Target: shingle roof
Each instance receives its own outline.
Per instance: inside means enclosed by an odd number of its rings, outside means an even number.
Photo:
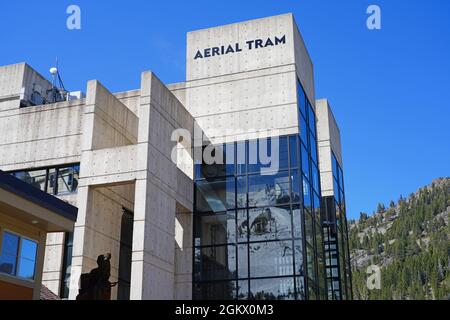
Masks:
[[[40,296],[40,300],[61,300],[59,296],[55,294],[49,289],[46,286],[42,285],[41,284]]]

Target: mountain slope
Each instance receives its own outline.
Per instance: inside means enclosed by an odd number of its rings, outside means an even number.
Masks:
[[[450,299],[450,227],[449,223],[450,209],[450,178],[441,178],[435,180],[429,185],[412,194],[406,199],[400,198],[397,203],[391,201],[389,208],[379,205],[375,214],[369,217],[362,212],[358,221],[350,221],[349,228],[349,244],[351,253],[354,299],[415,299],[419,300],[444,299]],[[380,267],[381,273],[381,288],[372,290],[367,289],[366,280],[370,276],[366,272],[368,265],[376,265]]]

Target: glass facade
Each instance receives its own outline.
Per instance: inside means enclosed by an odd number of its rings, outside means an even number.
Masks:
[[[78,164],[63,166],[29,170],[10,172],[13,176],[45,192],[55,195],[62,195],[77,192],[80,167],[80,165]]]
[[[228,144],[202,147],[204,152],[208,151],[219,159],[223,158],[223,164],[198,163],[195,167],[194,232],[194,250],[193,299],[319,299],[325,296],[324,258],[322,235],[319,173],[317,159],[316,124],[314,111],[299,83],[299,112],[300,134],[263,139],[233,142]],[[275,169],[264,161],[262,153],[278,159],[278,165]],[[220,152],[223,156],[217,157]]]
[[[333,185],[334,196],[323,198],[323,227],[325,251],[326,279],[327,283],[328,299],[333,300],[352,299],[351,273],[348,240],[347,222],[345,208],[345,198],[343,178],[343,172],[333,152],[332,155]]]

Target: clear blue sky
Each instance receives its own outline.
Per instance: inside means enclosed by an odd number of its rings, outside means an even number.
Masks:
[[[358,216],[360,211],[373,212],[378,202],[387,203],[401,194],[405,196],[438,177],[450,175],[450,0],[408,1],[397,0],[347,1],[293,0],[259,1],[86,1],[1,1],[0,8],[0,65],[26,61],[45,76],[58,55],[65,85],[70,90],[85,90],[86,82],[91,79],[98,79],[112,91],[122,91],[138,88],[141,71],[151,69],[166,83],[183,81],[185,77],[185,35],[187,31],[289,12],[294,13],[314,63],[317,97],[326,97],[330,100],[342,134],[347,199],[350,218]],[[366,27],[366,9],[369,4],[378,4],[382,10],[382,31],[369,31]],[[66,7],[71,4],[80,5],[82,12],[82,30],[70,32],[66,27]]]

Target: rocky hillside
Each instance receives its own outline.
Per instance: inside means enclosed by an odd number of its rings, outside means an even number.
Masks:
[[[415,299],[419,300],[428,299],[450,299],[450,227],[449,223],[450,209],[450,178],[440,178],[405,199],[401,197],[397,202],[391,201],[389,207],[379,204],[375,214],[371,216],[361,212],[359,220],[350,221],[349,242],[352,260],[354,299]],[[369,275],[365,272],[370,264],[380,266],[381,274],[381,288],[372,290],[367,289],[366,280]]]

